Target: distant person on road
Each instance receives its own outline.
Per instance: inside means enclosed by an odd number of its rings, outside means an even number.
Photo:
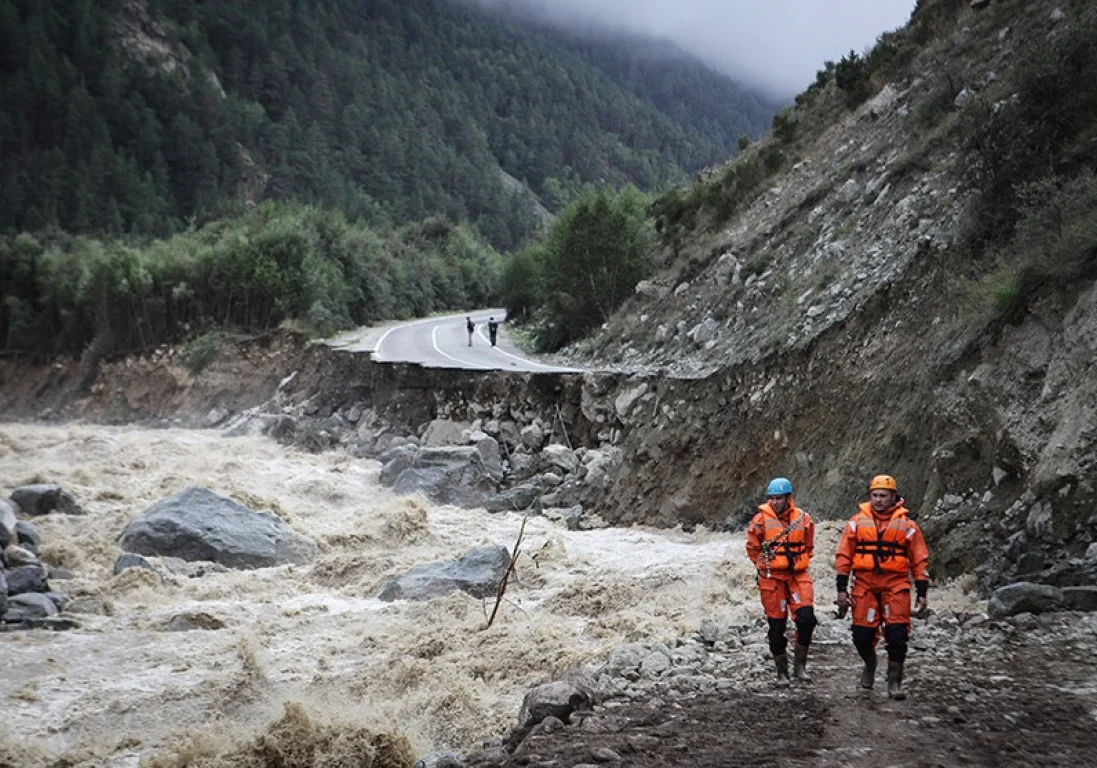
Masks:
[[[918,525],[910,518],[894,478],[888,475],[877,475],[869,482],[869,502],[862,503],[844,530],[836,555],[838,616],[844,617],[851,605],[853,609],[853,642],[864,663],[860,686],[868,690],[873,687],[877,661],[875,647],[882,627],[888,658],[887,682],[889,699],[905,699],[902,683],[911,619],[911,581],[916,594],[915,612],[924,615],[928,605],[928,549]],[[851,572],[854,586],[849,590]]]
[[[806,670],[808,648],[817,622],[813,606],[813,582],[808,571],[814,547],[814,524],[808,513],[796,507],[791,482],[780,476],[772,480],[766,489],[766,500],[752,520],[747,531],[746,549],[749,557],[756,566],[761,600],[768,623],[767,640],[776,664],[778,687],[787,687],[790,683],[788,666],[786,629],[788,616],[792,615],[796,625],[793,676],[799,682],[811,682]]]
[[[475,325],[471,319],[471,317],[466,317],[466,327],[468,338],[468,344],[470,347],[473,346],[473,337]]]
[[[496,347],[498,328],[499,324],[493,317],[489,317],[488,327],[490,342],[492,347]]]

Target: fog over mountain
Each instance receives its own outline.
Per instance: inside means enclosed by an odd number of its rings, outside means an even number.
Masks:
[[[723,72],[779,97],[788,97],[806,88],[825,59],[836,60],[851,49],[859,52],[873,44],[880,33],[900,27],[908,20],[916,0],[688,0],[477,0],[484,5],[529,11],[544,19],[568,28],[607,27],[667,38]]]

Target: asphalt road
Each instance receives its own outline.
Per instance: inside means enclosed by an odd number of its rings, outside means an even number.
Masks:
[[[424,319],[380,327],[360,328],[329,340],[331,346],[349,351],[370,352],[377,362],[406,362],[431,367],[473,370],[504,370],[528,372],[575,372],[576,369],[542,363],[529,359],[507,338],[505,321],[500,323],[496,347],[491,347],[487,324],[490,316],[502,321],[506,314],[502,307]],[[466,317],[471,317],[475,325],[471,347],[466,330]]]

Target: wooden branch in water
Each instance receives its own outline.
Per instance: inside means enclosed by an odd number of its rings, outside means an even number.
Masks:
[[[504,597],[510,575],[514,571],[518,557],[520,553],[520,547],[524,533],[524,529],[528,518],[523,517],[520,529],[507,567],[500,581],[497,593],[495,604],[487,623],[483,629],[485,630],[491,627]]]

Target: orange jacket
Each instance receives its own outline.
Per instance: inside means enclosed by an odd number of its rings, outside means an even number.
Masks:
[[[748,556],[761,573],[771,572],[800,572],[808,569],[814,546],[814,525],[809,513],[796,508],[794,500],[790,498],[786,514],[782,519],[767,503],[760,506],[759,511],[752,520],[747,531],[746,549]],[[774,547],[772,557],[768,565],[763,554],[763,542],[769,542],[775,539],[781,539]],[[796,526],[784,536],[785,531],[791,525]]]
[[[839,576],[847,576],[851,572],[892,573],[909,573],[915,582],[928,580],[928,550],[922,533],[916,523],[907,517],[908,511],[901,500],[884,514],[876,514],[868,502],[860,504],[858,513],[853,516],[844,530],[835,558],[835,567]]]

